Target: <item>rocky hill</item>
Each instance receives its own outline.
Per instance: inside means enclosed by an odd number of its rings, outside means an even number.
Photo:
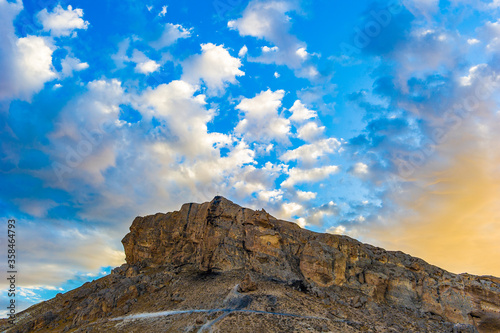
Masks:
[[[293,223],[275,219],[263,210],[257,211],[241,207],[218,195],[210,202],[184,204],[179,211],[136,218],[123,241],[127,263],[113,270],[111,274],[47,301],[33,306],[19,314],[15,327],[2,320],[0,330],[8,332],[482,332],[500,332],[500,279],[495,277],[453,274],[404,253],[387,251],[344,236],[317,233],[302,229]]]

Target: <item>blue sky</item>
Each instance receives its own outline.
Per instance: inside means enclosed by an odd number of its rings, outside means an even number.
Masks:
[[[120,242],[135,216],[177,210],[183,202],[205,202],[220,194],[244,206],[261,209],[314,231],[344,234],[388,249],[405,251],[451,271],[499,275],[500,238],[499,70],[500,26],[498,1],[451,0],[355,1],[350,2],[282,0],[270,1],[217,0],[213,1],[0,1],[0,216],[18,220],[19,274],[23,307],[76,287],[83,282],[106,274],[125,260]]]

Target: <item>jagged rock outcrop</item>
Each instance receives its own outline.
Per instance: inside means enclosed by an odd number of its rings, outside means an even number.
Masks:
[[[466,274],[452,274],[401,252],[391,252],[362,243],[348,237],[328,234],[321,234],[302,229],[294,223],[278,220],[264,211],[255,211],[241,207],[222,197],[216,197],[212,201],[201,204],[190,203],[183,205],[180,211],[135,218],[130,232],[123,240],[127,263],[131,265],[159,266],[169,265],[202,271],[228,271],[238,269],[254,271],[287,282],[299,281],[313,287],[344,286],[359,290],[374,300],[440,315],[454,322],[469,323],[500,314],[500,279],[492,277],[478,277]]]
[[[127,264],[114,270],[111,275],[26,310],[12,332],[40,331],[103,330],[116,332],[145,329],[149,331],[214,330],[231,333],[238,324],[239,331],[289,331],[302,325],[297,331],[380,332],[500,332],[500,278],[450,273],[404,253],[386,251],[344,236],[317,233],[303,229],[293,223],[276,219],[263,210],[257,211],[241,207],[218,195],[210,202],[185,204],[179,211],[136,218],[123,241]],[[146,317],[123,317],[124,315],[167,310],[171,312]],[[173,316],[177,316],[175,323],[164,321]],[[248,325],[249,316],[257,317]]]

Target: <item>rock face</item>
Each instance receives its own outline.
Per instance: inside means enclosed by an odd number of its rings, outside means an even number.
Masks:
[[[296,224],[276,219],[264,211],[255,211],[241,207],[222,197],[215,197],[212,201],[202,204],[184,204],[179,212],[136,218],[132,224],[130,233],[123,239],[127,263],[131,265],[155,266],[172,265],[200,271],[226,271],[242,269],[255,272],[287,282],[300,282],[312,287],[325,288],[335,285],[348,287],[359,290],[372,299],[440,315],[451,321],[472,324],[475,320],[500,313],[500,279],[489,277],[480,277],[464,274],[458,275],[452,274],[401,252],[391,252],[361,243],[348,237],[328,234],[320,234],[302,229]]]
[[[367,332],[500,332],[500,278],[450,273],[404,253],[386,251],[344,236],[315,233],[301,228],[293,223],[276,219],[265,212],[243,208],[218,195],[210,202],[185,204],[179,211],[136,218],[123,241],[127,264],[114,270],[111,275],[26,310],[12,331],[51,330],[88,330],[125,331],[138,330],[178,332],[176,325],[184,325],[182,329],[192,327],[193,331],[216,330],[230,333],[237,324],[251,331],[291,331],[300,323],[310,331]],[[122,315],[147,311],[155,312],[169,310],[168,314],[133,321]],[[184,316],[173,323],[157,322],[173,316]],[[275,328],[259,330],[258,325]],[[253,325],[245,324],[252,315]]]

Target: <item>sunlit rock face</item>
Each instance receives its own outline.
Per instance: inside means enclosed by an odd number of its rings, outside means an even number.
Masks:
[[[136,218],[123,240],[127,263],[114,270],[112,274],[24,311],[12,332],[80,330],[117,332],[139,330],[154,332],[175,331],[207,331],[234,332],[234,326],[241,332],[288,332],[300,326],[303,331],[326,332],[500,332],[500,278],[452,274],[401,252],[391,252],[359,242],[346,236],[316,233],[301,228],[296,224],[276,219],[263,210],[257,211],[242,207],[218,195],[210,202],[184,204],[179,211]]]
[[[389,252],[357,241],[345,236],[316,233],[300,228],[296,224],[276,219],[264,211],[256,211],[241,207],[218,195],[212,201],[201,204],[191,203],[183,205],[180,211],[136,218],[131,227],[131,231],[123,240],[127,263],[131,265],[161,266],[167,264],[202,271],[226,271],[242,269],[249,270],[288,282],[301,281],[312,287],[325,288],[332,286],[344,286],[359,290],[373,300],[437,314],[451,321],[471,324],[478,318],[500,314],[500,280],[490,277],[478,277],[465,274],[455,275],[401,252]]]

